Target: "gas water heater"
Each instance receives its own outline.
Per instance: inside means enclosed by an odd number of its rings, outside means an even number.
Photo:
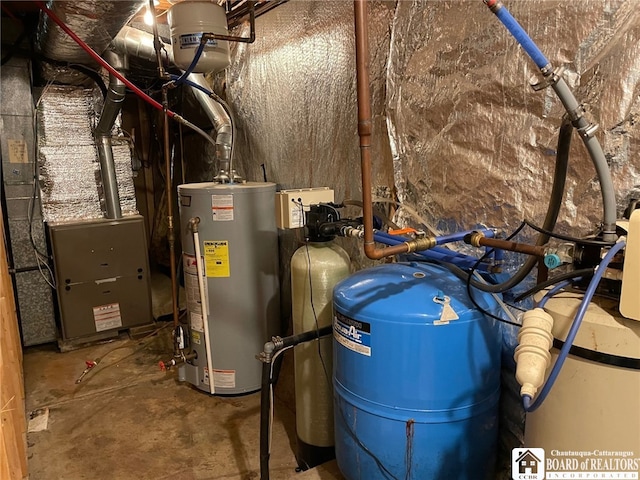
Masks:
[[[257,391],[261,384],[261,365],[255,358],[255,353],[261,350],[265,340],[276,334],[280,322],[278,240],[275,222],[275,184],[253,182],[224,184],[209,182],[182,185],[178,187],[182,237],[184,282],[186,292],[191,352],[195,355],[179,367],[179,379],[213,394],[239,394]]]

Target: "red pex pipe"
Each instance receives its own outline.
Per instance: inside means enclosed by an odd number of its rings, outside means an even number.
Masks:
[[[95,60],[113,75],[121,81],[137,95],[155,108],[164,111],[164,106],[146,94],[134,84],[128,80],[108,63],[72,31],[60,18],[41,1],[35,1],[36,5],[47,15],[84,50]],[[170,117],[174,117],[176,113],[170,110],[166,110],[166,114]]]

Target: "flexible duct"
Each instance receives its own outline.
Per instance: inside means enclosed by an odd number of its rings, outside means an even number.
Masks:
[[[100,164],[106,211],[106,218],[117,219],[122,217],[111,138],[111,132],[122,106],[126,92],[126,85],[114,75],[110,75],[110,81],[99,122],[94,131],[94,135]],[[103,57],[122,75],[127,68],[126,57],[108,50]]]
[[[231,118],[226,112],[223,106],[204,92],[211,88],[202,74],[190,74],[187,78],[189,82],[201,88],[192,87],[192,91],[196,99],[211,122],[216,131],[216,155],[220,162],[220,168],[229,172],[233,142],[233,132]],[[112,48],[122,53],[151,61],[157,61],[153,35],[131,27],[123,27],[112,43]],[[166,51],[168,63],[173,63],[173,56],[170,46],[165,46],[162,50]]]
[[[112,2],[98,0],[58,1],[48,1],[46,5],[91,47],[99,53],[103,53],[109,44],[122,28],[145,3],[145,0],[131,0]],[[90,56],[86,53],[53,21],[47,16],[43,16],[38,27],[36,40],[38,48],[46,57],[61,61],[84,64],[92,63]]]

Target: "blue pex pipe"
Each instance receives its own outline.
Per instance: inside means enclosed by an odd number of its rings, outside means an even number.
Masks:
[[[542,69],[550,64],[549,60],[544,55],[522,27],[503,4],[498,4],[493,10],[495,14],[511,34],[518,42],[534,62],[538,68]]]
[[[563,281],[554,286],[551,290],[548,291],[540,301],[537,306],[537,308],[543,308],[550,299],[561,290],[563,289],[572,283],[572,281],[575,281],[583,277],[579,277],[572,279]]]
[[[575,316],[565,340],[552,369],[542,389],[532,404],[531,399],[528,395],[523,396],[523,405],[526,412],[532,412],[541,406],[551,389],[559,374],[572,346],[584,317],[598,285],[606,270],[606,268],[617,252],[624,248],[626,244],[623,240],[613,246],[605,256],[599,265],[586,290],[582,301]]]
[[[211,96],[212,92],[201,86],[187,79],[186,79],[181,82],[186,85],[199,90],[206,94],[206,95]],[[179,77],[176,75],[171,74],[171,78],[172,80],[177,81]]]
[[[196,66],[203,52],[205,46],[207,42],[201,42],[196,51],[193,59],[187,70],[182,73],[175,81],[176,85],[178,85],[184,82],[188,76],[192,73]]]
[[[448,250],[444,251],[446,249],[439,249],[437,250],[431,249],[414,253],[428,260],[435,260],[454,264],[462,268],[472,268],[476,263],[478,259],[474,257],[469,256]],[[398,245],[411,240],[400,236],[390,235],[382,232],[374,232],[374,240],[385,245]],[[479,270],[486,270],[486,265],[481,264],[476,268]]]

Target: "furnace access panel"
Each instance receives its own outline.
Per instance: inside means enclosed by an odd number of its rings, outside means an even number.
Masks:
[[[152,322],[149,270],[144,224],[142,216],[132,216],[116,220],[107,219],[66,224],[50,224],[49,231],[54,262],[62,339],[66,340],[114,331]]]

